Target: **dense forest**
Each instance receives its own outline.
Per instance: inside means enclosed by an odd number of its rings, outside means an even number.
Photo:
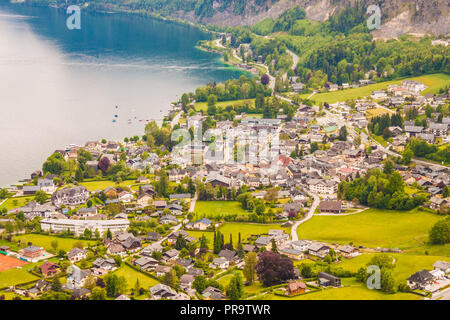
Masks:
[[[373,41],[373,37],[365,25],[366,18],[364,8],[358,3],[353,7],[349,7],[341,10],[324,22],[310,21],[305,19],[305,12],[297,7],[286,12],[277,19],[265,19],[250,27],[239,27],[227,29],[238,38],[238,42],[250,42],[254,53],[253,58],[255,62],[259,54],[267,61],[267,57],[277,56],[287,48],[298,54],[300,59],[295,71],[302,81],[312,87],[319,87],[328,81],[339,84],[357,81],[367,76],[376,81],[383,81],[401,77],[413,76],[431,73],[450,73],[450,48],[442,46],[435,46],[431,44],[432,38],[427,36],[419,39],[412,36],[404,35],[395,40],[381,41]]]

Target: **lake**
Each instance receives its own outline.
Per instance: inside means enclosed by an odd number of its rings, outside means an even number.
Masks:
[[[143,134],[146,120],[162,119],[170,107],[170,103],[177,100],[182,93],[192,91],[197,87],[213,81],[221,82],[242,75],[240,71],[226,66],[220,62],[219,55],[198,50],[194,47],[199,40],[208,39],[208,35],[197,28],[159,20],[128,15],[91,13],[81,10],[81,30],[68,30],[66,26],[67,15],[64,11],[51,8],[37,8],[0,2],[0,151],[0,186],[5,186],[29,177],[32,172],[41,168],[42,163],[54,150],[63,148],[69,144],[84,144],[87,140],[118,139]]]

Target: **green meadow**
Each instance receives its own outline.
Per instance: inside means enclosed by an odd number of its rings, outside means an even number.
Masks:
[[[316,216],[298,227],[298,233],[299,239],[309,239],[341,244],[347,244],[351,242],[355,245],[361,245],[372,248],[381,247],[407,249],[424,245],[427,241],[428,237],[428,232],[435,222],[443,218],[441,216],[417,209],[409,211],[402,211],[370,209],[357,214],[342,216]]]
[[[439,89],[444,87],[450,84],[450,76],[445,74],[431,74],[417,77],[407,78],[383,82],[373,84],[362,87],[342,90],[317,94],[310,98],[317,103],[333,103],[343,101],[358,99],[371,95],[373,91],[386,89],[388,85],[395,84],[401,84],[403,81],[408,79],[423,82],[428,88],[421,93],[423,94],[434,93],[438,93]],[[309,94],[301,96],[305,99]]]

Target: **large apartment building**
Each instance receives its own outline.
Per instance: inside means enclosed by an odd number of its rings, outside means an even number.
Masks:
[[[91,230],[93,234],[97,230],[101,235],[109,229],[113,233],[121,232],[126,231],[130,224],[129,219],[102,220],[83,220],[61,219],[44,219],[40,221],[42,230],[48,232],[57,233],[69,230],[78,236],[82,234],[87,229]]]

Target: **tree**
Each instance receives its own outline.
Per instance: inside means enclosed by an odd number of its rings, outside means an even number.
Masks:
[[[347,130],[346,126],[342,126],[339,131],[338,139],[342,141],[347,141]]]
[[[51,246],[55,252],[56,252],[56,251],[58,247],[58,241],[56,240],[52,240],[51,242]]]
[[[9,193],[7,189],[6,188],[2,188],[0,191],[0,199],[4,199],[8,197]]]
[[[262,83],[265,87],[268,83],[269,85],[270,79],[270,78],[268,74],[265,74],[261,76],[261,85]]]
[[[243,273],[247,281],[250,285],[253,283],[256,278],[257,255],[255,252],[249,252],[245,258],[244,260],[245,264],[244,266]]]
[[[179,286],[179,280],[174,269],[172,269],[164,275],[162,281],[165,284],[175,289],[177,289]]]
[[[35,193],[35,195],[34,200],[40,204],[44,204],[47,201],[48,197],[47,193],[41,190],[40,190]]]
[[[312,154],[317,150],[319,150],[319,146],[317,142],[312,142],[314,143],[311,143],[310,153]]]
[[[63,157],[60,153],[55,153],[48,157],[47,159],[44,163],[43,166],[43,170],[44,174],[47,173],[59,175],[63,173],[63,172],[67,170],[67,164]]]
[[[392,271],[388,269],[381,269],[381,290],[382,292],[391,293],[395,293],[397,290],[397,286],[396,281],[393,276]]]
[[[199,293],[202,293],[207,287],[207,280],[205,276],[201,275],[197,276],[196,276],[194,280],[192,285],[195,290]]]
[[[94,287],[91,293],[90,300],[106,300],[106,291],[104,288],[96,287]]]
[[[429,233],[429,239],[432,244],[445,244],[450,243],[450,217],[446,218],[438,221],[434,224]]]
[[[232,278],[229,283],[226,290],[226,295],[232,300],[238,300],[242,297],[243,293],[243,283],[241,275],[238,271]]]
[[[99,169],[102,171],[103,175],[105,175],[111,164],[109,158],[107,157],[102,157],[99,162],[98,165]]]
[[[52,291],[57,292],[61,292],[62,290],[62,286],[59,280],[59,278],[55,277],[52,282],[51,287]]]
[[[176,249],[180,251],[181,250],[187,246],[186,241],[182,235],[180,233],[177,237],[176,241],[175,248]]]
[[[117,276],[116,274],[107,274],[104,278],[106,293],[108,297],[116,297],[121,294],[125,292],[127,287],[127,283],[125,277],[121,276]]]
[[[405,149],[404,153],[403,151],[402,160],[403,164],[408,165],[410,164],[412,159],[414,155],[411,149],[407,148],[409,149]]]
[[[393,165],[392,161],[388,160],[386,162],[385,160],[383,171],[384,173],[389,175],[390,174],[392,173],[394,169],[394,165]]]
[[[208,241],[204,233],[200,239],[200,248],[203,249],[209,250],[208,249]]]
[[[159,195],[166,197],[169,183],[167,173],[164,171],[166,170],[161,170],[159,177],[160,177],[159,182],[158,180],[156,191],[157,191]]]
[[[207,105],[208,107],[215,106],[217,102],[217,96],[213,94],[212,94],[208,96],[207,101]]]
[[[256,269],[259,278],[264,286],[271,286],[279,284],[287,280],[294,278],[294,269],[292,259],[282,257],[282,256],[271,251],[264,251],[259,254],[258,258],[258,263]]]
[[[237,248],[237,253],[238,257],[242,259],[243,257],[244,259],[245,253],[243,246],[241,242],[239,242]]]
[[[312,269],[310,264],[302,264],[301,266],[300,273],[303,278],[310,278],[312,275]]]
[[[140,286],[139,279],[136,279],[136,282],[134,288],[134,295],[139,295],[140,289],[141,287]]]
[[[89,229],[87,228],[85,229],[83,234],[84,238],[90,239],[92,236],[92,231]]]
[[[271,243],[271,251],[278,254],[279,253],[278,251],[276,242],[274,238],[272,238]]]

